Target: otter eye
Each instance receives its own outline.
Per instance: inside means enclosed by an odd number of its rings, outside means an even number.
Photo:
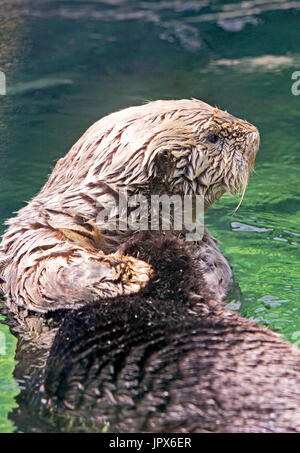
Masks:
[[[213,135],[209,135],[207,139],[210,143],[214,144],[218,141],[219,137],[215,134],[211,134]]]

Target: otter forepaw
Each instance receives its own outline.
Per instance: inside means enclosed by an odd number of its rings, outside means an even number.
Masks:
[[[138,292],[141,289],[146,286],[149,281],[150,277],[152,273],[152,266],[144,261],[137,259],[131,256],[120,256],[124,261],[124,266],[122,266],[122,273],[121,277],[124,294],[129,294]]]

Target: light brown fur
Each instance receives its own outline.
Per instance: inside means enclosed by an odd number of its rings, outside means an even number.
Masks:
[[[241,186],[245,188],[259,145],[259,134],[254,126],[227,113],[197,100],[181,100],[176,101],[155,101],[139,107],[132,107],[109,115],[92,125],[71,149],[65,157],[59,160],[46,184],[38,195],[13,218],[6,222],[9,226],[3,237],[0,252],[0,285],[8,301],[35,311],[45,312],[54,309],[80,306],[83,301],[89,302],[101,297],[109,297],[137,292],[146,284],[151,274],[151,265],[132,257],[120,255],[118,248],[133,232],[111,232],[96,221],[98,213],[106,206],[108,196],[115,196],[119,188],[126,188],[129,195],[142,194],[148,197],[153,194],[203,194],[206,209],[226,191],[235,194]],[[230,267],[219,251],[213,238],[205,231],[202,243],[193,245],[202,263],[206,279],[222,296],[231,276]],[[217,137],[217,143],[211,142],[213,136]]]

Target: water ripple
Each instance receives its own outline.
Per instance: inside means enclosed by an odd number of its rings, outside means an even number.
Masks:
[[[213,22],[225,31],[237,33],[243,30],[246,25],[258,26],[262,22],[258,16],[268,11],[300,9],[300,1],[268,0],[259,0],[239,1],[223,5],[219,2],[204,0],[199,2],[178,0],[151,2],[139,1],[134,2],[123,0],[105,0],[92,2],[79,0],[73,0],[68,2],[56,0],[38,3],[32,0],[16,0],[12,3],[7,0],[5,2],[9,7],[6,13],[11,17],[27,17],[43,19],[49,19],[57,17],[70,20],[114,21],[127,21],[132,20],[152,23],[166,30],[158,33],[161,39],[171,42],[178,42],[183,48],[192,52],[197,51],[202,48],[202,41],[199,36],[198,24],[206,22]]]

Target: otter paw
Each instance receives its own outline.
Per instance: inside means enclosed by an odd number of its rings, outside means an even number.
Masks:
[[[143,261],[130,256],[123,256],[124,264],[122,275],[122,281],[124,292],[124,294],[128,294],[135,293],[146,286],[149,281],[151,275],[153,271],[151,265]]]

